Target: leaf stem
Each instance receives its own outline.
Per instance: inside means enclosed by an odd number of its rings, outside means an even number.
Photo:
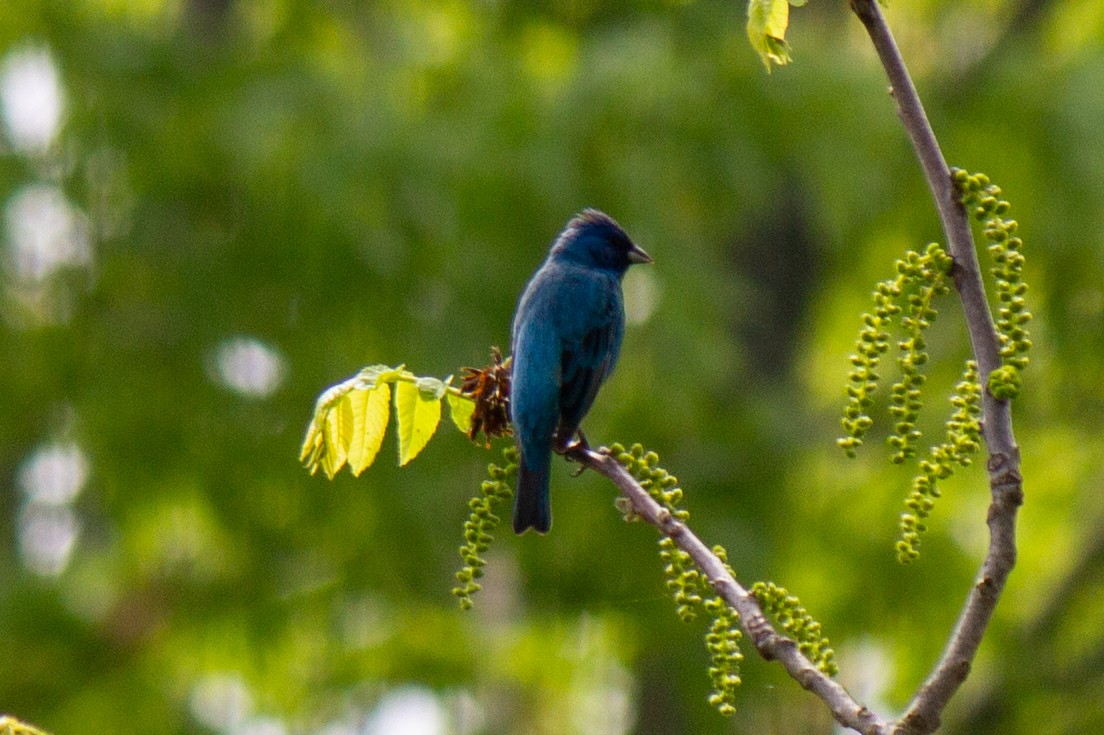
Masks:
[[[394,375],[394,379],[390,379],[382,382],[401,382],[414,384],[418,384],[420,380],[424,380],[424,376],[419,376],[407,370],[403,370]],[[459,386],[455,386],[450,383],[452,376],[449,377],[440,381],[443,385],[446,393],[468,400],[472,400],[470,396],[464,394]]]

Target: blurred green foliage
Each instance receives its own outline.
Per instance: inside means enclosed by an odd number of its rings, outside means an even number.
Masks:
[[[556,528],[547,536],[501,537],[490,551],[478,607],[462,613],[449,592],[468,505],[495,454],[445,432],[405,469],[383,456],[363,477],[311,478],[295,459],[317,393],[366,364],[407,362],[423,374],[448,375],[506,344],[515,297],[568,216],[587,205],[608,210],[658,262],[625,281],[630,323],[620,366],[586,422],[592,443],[644,442],[678,475],[701,537],[725,546],[740,577],[783,583],[831,630],[843,683],[875,709],[899,711],[938,655],[986,545],[984,467],[965,468],[946,482],[919,561],[905,570],[894,559],[896,520],[911,477],[875,454],[847,462],[833,442],[857,323],[875,283],[904,251],[940,238],[937,220],[867,39],[843,3],[817,2],[792,16],[788,37],[795,63],[768,76],[747,41],[743,4],[714,0],[373,0],[8,0],[0,5],[2,267],[0,289],[0,709],[59,735],[103,733],[403,733],[541,733],[831,732],[831,716],[779,671],[749,655],[730,719],[710,707],[702,629],[673,615],[651,530],[621,522],[608,484],[558,465],[553,476]],[[999,180],[1018,217],[1032,294],[1034,356],[1014,412],[1026,479],[1019,563],[970,679],[947,713],[945,733],[1080,733],[1104,730],[1103,616],[1104,302],[1104,10],[1099,2],[897,2],[888,10],[949,161]],[[929,336],[928,401],[949,394],[969,348],[951,295]],[[925,434],[938,437],[942,410],[920,416]],[[62,105],[48,98],[53,69]]]

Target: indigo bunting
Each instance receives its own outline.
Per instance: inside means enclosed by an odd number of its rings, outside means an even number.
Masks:
[[[610,216],[589,208],[572,218],[553,244],[548,257],[532,277],[520,298],[513,324],[510,412],[520,456],[512,527],[519,534],[531,527],[544,534],[551,526],[549,487],[552,448],[562,452],[570,447],[600,387],[616,365],[624,330],[624,312],[621,280],[631,263],[652,263],[651,257],[634,243]]]

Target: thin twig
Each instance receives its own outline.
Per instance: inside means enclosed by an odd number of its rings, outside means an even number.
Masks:
[[[592,450],[581,444],[568,450],[564,455],[609,478],[629,500],[637,514],[675,542],[677,546],[689,555],[717,592],[740,616],[741,624],[755,648],[764,659],[778,661],[799,684],[825,702],[838,722],[865,735],[888,735],[890,726],[867,708],[856,702],[840,684],[817,669],[813,663],[801,653],[795,641],[777,632],[764,615],[758,602],[730,573],[723,562],[687,525],[677,519],[648,493],[616,459],[604,452]]]
[[[983,432],[989,452],[988,467],[992,500],[987,520],[990,531],[989,549],[954,630],[941,657],[893,731],[902,735],[925,735],[938,729],[943,709],[965,679],[1016,558],[1015,525],[1017,511],[1023,500],[1019,452],[1013,433],[1009,402],[996,400],[986,388],[983,394]],[[967,214],[959,200],[949,170],[899,50],[876,0],[850,0],[851,8],[866,27],[891,84],[898,111],[931,190],[955,265],[954,277],[983,386],[987,385],[989,374],[1001,365],[999,342],[986,296]]]

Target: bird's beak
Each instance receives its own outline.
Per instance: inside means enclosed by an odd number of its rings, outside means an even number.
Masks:
[[[651,256],[637,245],[633,244],[628,253],[628,260],[634,264],[650,264],[654,262]]]

